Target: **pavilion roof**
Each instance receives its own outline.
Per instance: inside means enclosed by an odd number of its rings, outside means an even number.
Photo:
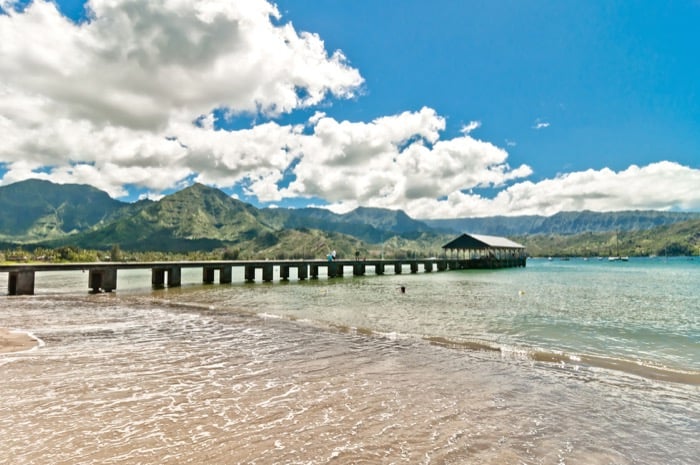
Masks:
[[[504,248],[513,249],[524,249],[524,246],[508,239],[504,237],[496,236],[469,234],[465,233],[448,243],[442,246],[443,249],[455,250],[472,249]]]

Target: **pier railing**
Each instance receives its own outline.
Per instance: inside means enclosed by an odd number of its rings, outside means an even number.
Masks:
[[[0,265],[0,272],[8,272],[8,295],[33,295],[35,288],[35,276],[36,272],[75,271],[88,271],[88,288],[93,292],[110,292],[117,289],[117,275],[119,270],[151,269],[151,285],[155,288],[166,287],[176,287],[182,284],[182,268],[202,268],[202,282],[206,284],[214,283],[217,273],[221,284],[233,283],[233,268],[243,268],[245,282],[255,282],[257,270],[262,270],[262,282],[272,282],[275,277],[275,269],[279,269],[279,279],[285,281],[290,279],[290,270],[295,269],[297,280],[318,279],[321,274],[319,270],[325,268],[327,278],[341,278],[348,272],[355,276],[363,276],[369,268],[376,275],[383,275],[387,272],[398,275],[406,271],[411,273],[469,269],[489,269],[515,267],[525,267],[526,261],[523,256],[506,259],[487,258],[469,259],[434,258],[364,260],[260,260],[206,261],[150,262],[109,262],[57,264],[47,263]]]

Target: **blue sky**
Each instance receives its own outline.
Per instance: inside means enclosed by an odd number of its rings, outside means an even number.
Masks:
[[[609,167],[620,171],[631,164],[645,164],[667,158],[698,167],[700,160],[700,44],[700,2],[612,1],[482,1],[436,0],[428,7],[424,1],[382,2],[359,2],[291,0],[276,3],[298,28],[319,32],[330,49],[341,48],[367,80],[368,97],[336,106],[329,114],[342,118],[365,120],[426,105],[446,116],[453,132],[473,119],[483,122],[475,136],[509,147],[511,164],[528,163],[534,167],[536,179],[574,170]],[[539,130],[533,129],[539,123],[550,124]]]
[[[557,213],[563,210],[620,210],[633,209],[700,210],[700,31],[700,1],[414,1],[284,0],[279,2],[211,0],[164,6],[130,0],[81,2],[71,1],[19,3],[0,0],[0,93],[10,97],[0,104],[0,129],[11,135],[5,149],[0,148],[1,185],[32,177],[92,184],[123,200],[158,196],[200,181],[259,206],[322,205],[340,212],[365,205],[401,209],[418,218]]]

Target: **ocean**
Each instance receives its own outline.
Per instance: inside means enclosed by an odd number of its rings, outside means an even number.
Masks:
[[[631,258],[629,262],[530,259],[526,268],[456,271],[343,278],[245,284],[241,271],[232,284],[201,285],[201,270],[183,270],[183,287],[153,291],[149,271],[120,271],[117,291],[106,294],[88,294],[86,273],[37,273],[35,296],[6,296],[7,276],[0,273],[0,327],[30,331],[41,343],[35,350],[0,355],[0,463],[5,464],[581,464],[697,464],[700,453],[700,259]]]

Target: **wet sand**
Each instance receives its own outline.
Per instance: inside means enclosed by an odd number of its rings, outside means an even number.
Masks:
[[[38,342],[28,334],[24,332],[17,332],[9,330],[5,328],[0,328],[0,353],[7,353],[28,350],[38,345]]]
[[[147,296],[127,297],[89,294],[83,297],[67,296],[13,300],[3,311],[10,327],[35,329],[47,346],[34,353],[0,357],[3,381],[0,385],[0,429],[13,432],[0,437],[1,463],[112,464],[130,465],[143,463],[209,465],[240,463],[275,464],[404,464],[427,463],[617,465],[697,464],[698,387],[640,380],[637,376],[584,368],[574,370],[557,364],[505,359],[496,351],[456,349],[412,339],[322,328],[310,323],[256,315],[219,307],[195,305],[196,299],[177,299],[188,304],[167,304]],[[255,296],[266,289],[255,287]]]

